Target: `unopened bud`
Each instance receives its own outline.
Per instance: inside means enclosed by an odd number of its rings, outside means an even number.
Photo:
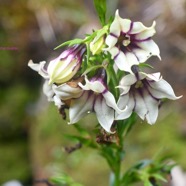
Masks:
[[[77,73],[81,66],[82,60],[83,55],[86,49],[83,45],[76,45],[66,50],[58,57],[50,62],[48,66],[47,71],[50,77],[49,84],[54,83],[61,84],[66,82],[73,78],[76,73]]]

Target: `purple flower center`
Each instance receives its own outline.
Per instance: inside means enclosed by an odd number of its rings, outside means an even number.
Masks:
[[[117,41],[116,45],[119,49],[123,44],[126,48],[130,43],[130,36],[124,33],[121,33],[119,37],[118,36],[118,41]]]
[[[118,36],[118,40],[115,46],[124,53],[128,52],[132,52],[134,48],[139,48],[135,42],[134,38],[135,36],[136,35],[121,32],[119,38]]]

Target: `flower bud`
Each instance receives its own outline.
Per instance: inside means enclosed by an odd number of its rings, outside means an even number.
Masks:
[[[98,54],[101,52],[104,46],[104,36],[102,36],[99,38],[95,37],[94,39],[90,44],[90,51],[91,51],[93,55]]]
[[[50,62],[48,66],[47,71],[49,75],[50,81],[49,79],[49,84],[54,83],[61,84],[66,82],[73,78],[74,76],[80,68],[81,67],[82,59],[84,53],[86,49],[84,45],[73,45],[75,46],[71,47],[63,52],[60,56]]]

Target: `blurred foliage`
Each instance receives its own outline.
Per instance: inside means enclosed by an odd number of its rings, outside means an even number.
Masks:
[[[27,62],[31,58],[36,62],[43,60],[49,60],[61,52],[61,50],[53,51],[56,46],[65,41],[73,38],[75,34],[81,35],[88,30],[92,30],[92,24],[97,25],[97,19],[93,5],[93,1],[89,0],[55,0],[51,1],[43,0],[0,0],[0,47],[16,47],[18,50],[0,50],[0,164],[0,183],[13,179],[17,179],[21,181],[26,185],[31,185],[32,179],[41,179],[57,173],[65,172],[78,182],[88,186],[99,185],[108,185],[108,168],[105,161],[97,154],[90,149],[84,147],[70,154],[65,151],[65,147],[73,147],[78,143],[76,141],[69,143],[69,139],[64,136],[69,133],[76,135],[76,131],[73,126],[68,126],[66,121],[64,122],[54,106],[48,106],[46,99],[39,93],[41,84],[41,79],[32,71],[27,66]],[[145,25],[149,26],[153,19],[157,21],[157,34],[155,39],[160,46],[163,62],[156,64],[156,69],[161,69],[165,78],[174,85],[177,95],[184,94],[186,89],[186,78],[185,73],[186,65],[185,60],[186,46],[185,42],[186,38],[186,31],[184,25],[186,16],[185,13],[185,0],[173,1],[169,0],[163,1],[159,0],[147,1],[129,0],[131,1],[111,1],[107,0],[109,12],[113,14],[115,12],[115,8],[120,7],[121,17],[128,17],[134,20],[141,20]],[[124,143],[126,150],[126,161],[122,168],[126,170],[137,160],[152,157],[157,150],[164,147],[166,152],[174,155],[174,160],[186,170],[185,153],[186,130],[185,123],[185,110],[180,108],[185,108],[186,99],[183,97],[179,102],[183,107],[175,105],[175,101],[170,104],[166,103],[160,111],[160,117],[156,125],[151,126],[141,121],[134,127]],[[97,122],[93,116],[88,116],[80,125],[91,133]],[[157,59],[152,59],[153,64]]]

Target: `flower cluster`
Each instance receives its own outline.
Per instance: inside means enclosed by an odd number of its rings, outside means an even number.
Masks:
[[[160,59],[160,52],[158,46],[151,38],[155,33],[155,27],[156,23],[154,21],[151,27],[146,27],[140,22],[134,22],[128,19],[122,19],[117,10],[114,19],[112,23],[104,26],[102,29],[95,31],[84,39],[78,39],[68,43],[69,47],[58,57],[48,63],[44,61],[36,64],[30,60],[28,66],[39,73],[45,80],[43,90],[49,101],[53,101],[60,110],[65,109],[69,109],[69,124],[77,123],[83,117],[91,112],[95,113],[99,123],[107,132],[112,132],[111,128],[114,121],[119,120],[123,120],[129,118],[133,112],[137,113],[142,120],[146,120],[150,124],[154,124],[157,119],[159,106],[163,98],[175,100],[181,97],[176,97],[173,90],[169,84],[163,79],[159,73],[147,74],[141,70],[145,67],[140,64],[146,62],[152,56],[156,56]],[[60,112],[64,114],[65,112]]]

